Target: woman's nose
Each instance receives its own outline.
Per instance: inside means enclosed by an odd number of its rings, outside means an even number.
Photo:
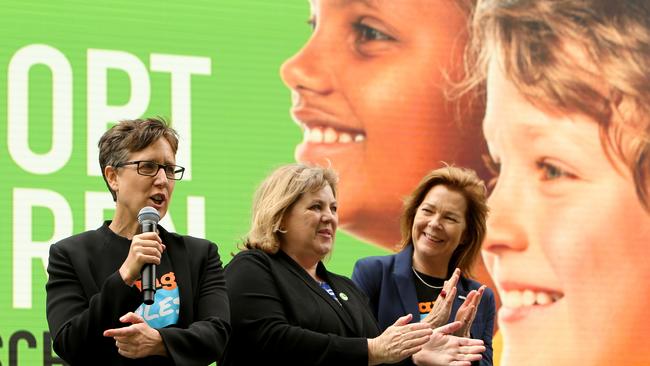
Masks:
[[[326,94],[330,92],[332,87],[331,77],[332,75],[328,64],[332,57],[336,57],[336,50],[328,49],[327,43],[316,30],[312,35],[310,39],[301,50],[283,63],[280,70],[281,77],[285,84],[292,90],[299,93],[311,92],[318,94]]]
[[[440,217],[438,214],[434,214],[436,215],[431,216],[428,222],[427,221],[427,226],[431,227],[432,228],[440,228],[441,226],[441,222]]]
[[[167,176],[164,168],[160,167],[159,168],[154,178],[154,184],[158,185],[162,185],[166,184],[170,180]]]
[[[324,222],[332,222],[337,223],[338,219],[337,212],[331,209],[326,209],[322,211],[321,220]]]

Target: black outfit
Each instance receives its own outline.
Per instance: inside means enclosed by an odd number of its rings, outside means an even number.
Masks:
[[[335,301],[306,271],[284,252],[271,254],[256,249],[239,252],[225,269],[225,273],[231,305],[233,334],[224,359],[219,366],[240,365],[368,365],[367,338],[374,338],[381,333],[368,305],[368,299],[349,279],[327,271],[322,263],[318,264],[317,275],[330,285],[339,302]]]
[[[113,338],[103,336],[104,330],[130,325],[119,322],[121,316],[136,309],[142,302],[142,295],[135,285],[131,287],[125,284],[118,271],[129,253],[130,241],[111,232],[108,221],[99,229],[85,232],[65,239],[51,246],[49,257],[47,291],[47,319],[53,339],[53,347],[57,354],[72,365],[208,365],[222,356],[230,332],[229,317],[229,306],[222,266],[215,244],[206,240],[170,233],[159,226],[159,235],[166,246],[166,255],[162,260],[169,260],[177,281],[180,297],[180,306],[177,324],[159,329],[169,357],[154,356],[138,359],[129,359],[119,355]]]
[[[427,316],[433,308],[435,301],[441,292],[444,285],[445,279],[434,277],[413,269],[419,277],[415,282],[415,286],[418,303],[418,308],[420,312],[420,319]]]

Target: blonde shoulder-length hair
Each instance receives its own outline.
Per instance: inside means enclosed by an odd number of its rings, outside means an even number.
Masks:
[[[260,185],[255,192],[252,209],[251,227],[243,242],[245,249],[252,249],[256,248],[270,254],[275,253],[280,249],[280,243],[281,223],[285,213],[304,193],[317,191],[329,185],[335,197],[337,193],[336,188],[338,180],[337,174],[330,168],[317,167],[299,163],[281,166],[273,171]]]

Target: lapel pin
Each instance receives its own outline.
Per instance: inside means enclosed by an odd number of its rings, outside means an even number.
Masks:
[[[340,294],[339,292],[339,296],[342,300],[346,301],[348,300],[348,296],[345,293],[341,292]]]

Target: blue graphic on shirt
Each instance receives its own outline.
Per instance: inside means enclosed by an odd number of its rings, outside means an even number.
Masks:
[[[335,294],[333,290],[328,283],[324,282],[319,282],[319,286],[334,300],[341,305],[340,301],[338,299]]]
[[[155,294],[153,305],[146,305],[142,304],[136,309],[135,313],[139,315],[147,322],[150,327],[157,329],[163,328],[169,325],[175,324],[178,322],[180,306],[180,300],[178,288],[175,285],[173,290],[158,289]]]

